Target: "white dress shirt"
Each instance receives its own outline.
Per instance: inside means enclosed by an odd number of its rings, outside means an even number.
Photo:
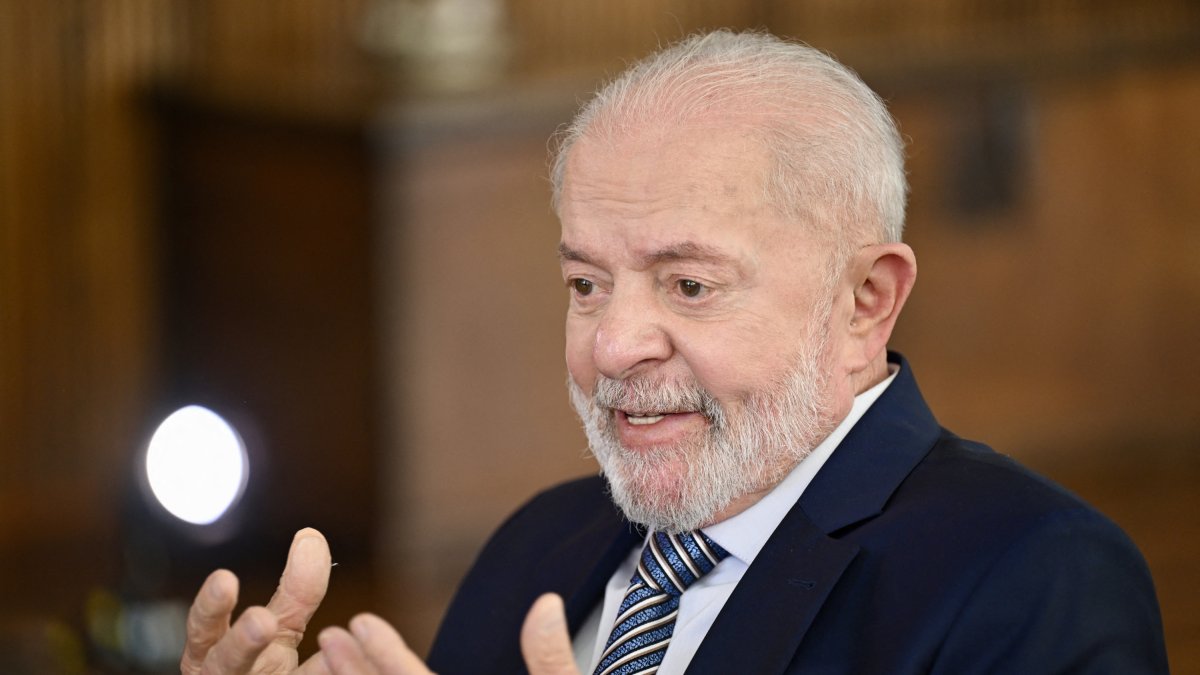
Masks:
[[[684,672],[704,637],[745,572],[774,531],[799,498],[828,458],[866,411],[890,384],[896,375],[894,370],[888,378],[855,398],[850,413],[833,431],[770,492],[746,510],[728,519],[703,528],[706,534],[729,552],[730,556],[688,588],[681,597],[675,628],[663,661],[658,671],[659,675],[678,675]],[[641,553],[640,546],[634,549],[609,579],[603,602],[597,606],[576,634],[573,643],[576,662],[582,673],[591,673],[600,658]]]

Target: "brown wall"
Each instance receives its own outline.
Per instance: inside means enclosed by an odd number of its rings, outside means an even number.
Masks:
[[[1200,369],[1194,346],[1200,333],[1200,314],[1180,309],[1200,307],[1200,268],[1189,259],[1200,247],[1200,190],[1200,133],[1195,124],[1200,103],[1200,68],[1185,65],[1147,69],[1130,67],[1073,78],[1051,78],[1001,87],[1017,131],[1012,202],[975,214],[954,204],[955,181],[971,164],[954,145],[965,142],[959,114],[998,92],[956,95],[896,97],[893,107],[913,146],[910,242],[917,251],[922,273],[895,342],[919,360],[923,380],[947,425],[970,430],[1013,452],[1031,454],[1150,438],[1178,440],[1193,438],[1200,401],[1191,381]]]
[[[172,266],[164,210],[162,113],[144,97],[150,83],[170,82],[201,110],[219,109],[290,130],[337,128],[338,159],[318,164],[365,198],[328,220],[279,218],[308,228],[304,255],[282,234],[277,265],[303,260],[343,227],[361,227],[375,244],[338,264],[369,266],[373,286],[357,304],[369,353],[356,395],[374,402],[365,423],[378,425],[351,451],[355,476],[370,475],[377,567],[340,577],[347,612],[373,599],[423,645],[448,590],[487,532],[527,494],[551,481],[592,470],[561,390],[561,291],[554,262],[555,224],[546,204],[545,139],[603,74],[683,32],[707,26],[765,26],[833,51],[856,67],[888,98],[910,142],[911,206],[909,237],[921,263],[920,281],[896,336],[944,424],[1009,451],[1102,501],[1109,482],[1073,478],[1072,467],[1155,465],[1143,503],[1157,490],[1182,542],[1197,539],[1195,492],[1168,477],[1195,475],[1200,333],[1200,222],[1200,64],[1194,51],[1200,20],[1190,3],[978,3],[925,1],[902,3],[724,1],[508,2],[512,55],[508,78],[492,93],[440,94],[399,89],[354,45],[368,2],[0,2],[0,551],[0,628],[36,616],[80,625],[85,590],[115,584],[123,568],[119,547],[135,452],[179,371],[168,303]],[[1200,551],[1139,539],[1157,536],[1152,519],[1130,506],[1125,524],[1148,552],[1161,586],[1194,574]],[[1163,594],[1175,667],[1198,663],[1195,592],[1170,586]],[[279,488],[287,499],[302,492],[346,449],[313,446]],[[287,171],[263,169],[224,190],[291,189]],[[239,146],[270,168],[287,157],[253,141]],[[232,152],[196,165],[199,177],[234,158]],[[282,509],[268,523],[285,531],[297,526]],[[318,133],[295,144],[322,153]],[[347,506],[331,526],[354,518]],[[385,593],[374,596],[376,568]]]

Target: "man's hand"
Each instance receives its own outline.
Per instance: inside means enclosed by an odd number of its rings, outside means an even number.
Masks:
[[[562,598],[555,594],[545,594],[538,598],[528,612],[521,631],[521,650],[527,667],[532,675],[580,675],[576,666]]]
[[[187,644],[181,662],[182,675],[240,675],[294,673],[308,675],[323,675],[329,672],[319,654],[311,658],[299,670],[297,649],[309,621],[327,592],[331,563],[330,551],[324,537],[315,529],[303,529],[295,535],[277,591],[265,607],[250,607],[231,625],[232,614],[238,599],[238,580],[229,570],[219,570],[211,574],[201,587],[189,612],[187,623]]]
[[[187,675],[433,675],[389,623],[372,614],[362,614],[350,621],[349,631],[336,627],[323,630],[318,638],[321,651],[299,666],[297,649],[310,619],[327,591],[331,559],[325,538],[314,529],[306,529],[296,533],[278,589],[266,607],[248,607],[234,623],[230,624],[238,596],[238,580],[229,570],[219,570],[210,575],[201,588],[188,614],[186,650],[181,661],[181,673]],[[527,616],[521,632],[521,649],[531,675],[577,675],[561,598],[549,593],[537,599]]]
[[[336,675],[432,675],[431,671],[407,646],[399,634],[385,620],[370,614],[362,614],[351,620],[348,630],[334,627],[323,630],[318,638],[325,667]],[[529,610],[521,632],[521,649],[530,675],[580,675],[576,668],[561,597],[548,593],[540,597]]]

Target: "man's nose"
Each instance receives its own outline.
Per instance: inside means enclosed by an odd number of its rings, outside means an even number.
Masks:
[[[669,359],[673,348],[660,310],[653,298],[642,297],[631,293],[624,294],[616,293],[609,301],[596,331],[593,349],[593,359],[598,372],[612,379],[622,379],[641,370]]]

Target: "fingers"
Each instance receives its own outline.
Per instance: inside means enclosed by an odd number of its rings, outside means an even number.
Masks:
[[[359,614],[350,623],[350,632],[340,628],[329,628],[322,631],[318,638],[329,671],[337,675],[433,675],[416,654],[411,651],[396,630],[383,619],[371,614]]]
[[[238,588],[238,578],[227,570],[217,570],[211,574],[202,585],[188,613],[186,628],[187,642],[180,666],[182,675],[195,675],[200,673],[206,655],[229,628],[232,612],[237,602]]]
[[[556,594],[544,594],[536,600],[527,615],[522,627],[520,640],[523,657],[531,675],[580,675],[575,663],[573,650],[565,615],[562,599]]]
[[[324,537],[316,529],[306,528],[296,533],[289,551],[288,560],[277,589],[267,607],[278,619],[278,641],[292,649],[299,644],[308,622],[325,596],[328,586],[331,564],[330,550]]]
[[[204,675],[242,675],[248,673],[258,657],[270,644],[275,635],[277,628],[276,617],[264,607],[252,607],[247,609],[229,629],[223,637],[210,651],[200,672]]]
[[[286,565],[277,590],[267,607],[249,608],[230,626],[230,620],[238,596],[238,580],[232,573],[222,569],[212,573],[202,586],[189,612],[187,624],[187,641],[181,663],[181,674],[186,675],[234,674],[248,672],[256,660],[272,642],[277,643],[265,657],[270,664],[284,664],[290,673],[296,666],[296,648],[310,619],[324,597],[328,585],[331,560],[329,549],[324,537],[314,529],[303,529],[294,537]],[[301,672],[313,675],[327,675],[323,662],[310,660]]]
[[[319,651],[312,655],[290,675],[335,675],[330,669],[322,652]]]
[[[350,621],[350,630],[357,639],[368,659],[379,668],[381,673],[388,675],[425,675],[431,672],[414,652],[409,648],[400,635],[388,622],[372,614],[360,614]]]
[[[321,631],[317,638],[321,650],[319,655],[323,660],[328,670],[336,675],[384,675],[369,662],[364,651],[357,641],[349,632],[339,627],[330,627]]]

